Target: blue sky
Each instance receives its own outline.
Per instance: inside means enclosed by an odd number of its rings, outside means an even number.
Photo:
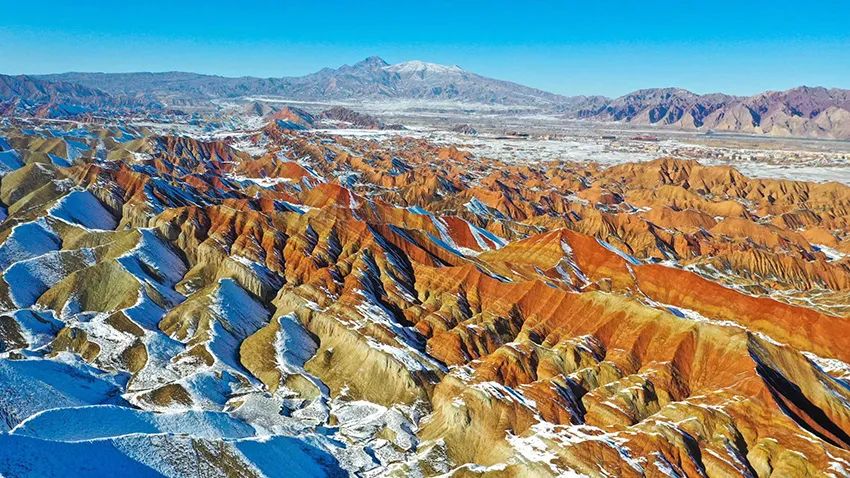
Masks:
[[[378,55],[392,63],[414,59],[457,65],[475,72],[564,94],[601,94],[616,96],[643,87],[680,86],[702,93],[718,91],[748,95],[768,89],[783,89],[803,84],[850,88],[850,1],[636,2],[504,1],[421,1],[413,2],[341,1],[140,1],[0,0],[0,72],[9,74],[78,71],[188,71],[235,76],[277,76],[300,75]]]

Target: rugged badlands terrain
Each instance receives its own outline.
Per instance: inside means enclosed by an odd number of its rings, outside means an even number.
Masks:
[[[377,141],[295,130],[282,117],[255,132],[207,139],[161,135],[139,125],[7,120],[0,130],[0,272],[0,475],[6,476],[197,476],[377,476],[846,477],[850,469],[850,187],[839,185],[748,178],[733,169],[668,158],[609,167],[553,161],[508,164],[404,135]]]

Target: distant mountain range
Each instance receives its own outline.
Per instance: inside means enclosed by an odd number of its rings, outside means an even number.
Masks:
[[[44,80],[73,82],[110,93],[134,97],[151,96],[164,99],[195,99],[232,98],[248,96],[276,96],[305,101],[350,100],[384,100],[407,99],[438,100],[500,105],[537,106],[570,103],[573,99],[513,83],[484,77],[456,67],[413,61],[391,65],[378,57],[370,57],[353,65],[345,65],[335,69],[326,68],[303,77],[265,78],[244,77],[234,78],[178,72],[109,74],[97,73],[69,73],[40,76]]]
[[[778,136],[799,136],[844,139],[850,139],[850,90],[805,86],[777,92],[765,92],[749,97],[738,97],[718,93],[699,95],[683,89],[668,88],[640,90],[607,102],[599,107],[582,109],[574,113],[579,118],[601,121],[619,121],[641,125],[669,126],[682,128]]]
[[[117,112],[135,109],[159,107],[157,103],[149,101],[145,102],[119,95],[110,94],[95,87],[86,86],[79,83],[60,80],[49,80],[23,75],[14,76],[0,75],[0,115],[24,114],[43,117],[67,117],[96,112]]]
[[[718,93],[702,95],[678,88],[656,88],[639,90],[615,99],[598,96],[562,96],[510,82],[485,77],[457,67],[416,61],[390,64],[378,57],[370,57],[360,62],[333,69],[329,68],[301,77],[267,78],[243,77],[235,78],[179,72],[149,73],[69,73],[35,76],[0,76],[0,112],[18,111],[35,112],[43,116],[60,116],[68,114],[95,111],[99,108],[159,108],[165,105],[176,108],[207,103],[212,99],[272,96],[301,101],[436,101],[535,109],[574,118],[595,121],[615,121],[633,124],[724,132],[845,139],[850,139],[850,90],[802,87],[780,92],[766,92],[747,98]]]

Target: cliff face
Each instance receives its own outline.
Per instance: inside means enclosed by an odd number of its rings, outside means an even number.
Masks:
[[[72,139],[55,130],[50,141],[31,128],[10,128],[1,132],[7,167],[0,184],[6,218],[0,227],[0,382],[1,474],[15,476],[25,470],[45,476],[57,462],[67,470],[97,473],[98,466],[127,466],[176,477],[201,468],[229,476],[274,476],[285,461],[305,475],[478,476],[843,476],[850,472],[850,350],[846,345],[850,276],[848,230],[850,188],[841,185],[750,179],[731,169],[668,159],[611,167],[569,163],[506,164],[421,140],[399,137],[378,142],[300,133],[273,123],[246,140],[266,152],[252,157],[231,141],[154,136],[142,129],[92,126]],[[78,457],[111,456],[103,465],[80,462]]]

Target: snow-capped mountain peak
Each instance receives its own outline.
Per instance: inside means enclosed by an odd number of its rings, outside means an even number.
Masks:
[[[445,65],[426,62],[418,60],[413,60],[391,65],[384,68],[385,70],[402,74],[425,73],[441,74],[454,73],[459,73],[465,71],[456,65]]]

